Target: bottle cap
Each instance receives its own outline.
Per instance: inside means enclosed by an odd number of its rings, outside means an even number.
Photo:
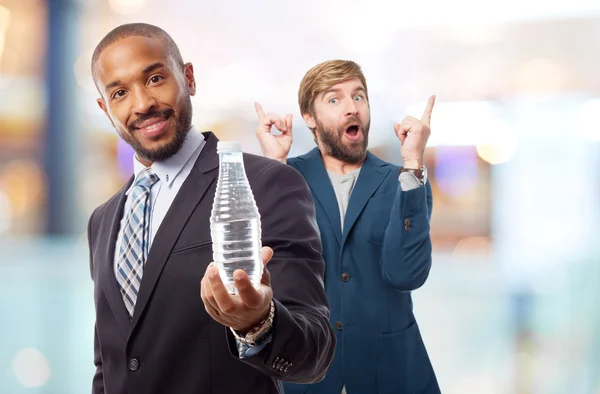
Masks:
[[[237,141],[218,141],[217,144],[217,153],[229,153],[242,152],[241,142]]]

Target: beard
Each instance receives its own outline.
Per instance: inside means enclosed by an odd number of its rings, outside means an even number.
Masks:
[[[179,116],[175,122],[175,134],[170,141],[154,149],[145,148],[134,135],[138,125],[149,119],[158,118],[166,120],[175,115],[173,109],[159,110],[152,110],[140,116],[134,121],[127,125],[129,132],[121,136],[133,149],[138,157],[145,159],[151,162],[158,162],[166,160],[176,154],[181,148],[186,139],[188,133],[192,126],[191,122],[193,113],[191,99],[188,95],[184,100],[183,108]]]
[[[334,158],[349,164],[355,164],[360,162],[365,158],[368,144],[368,135],[370,127],[370,120],[366,123],[361,123],[358,117],[348,118],[346,123],[336,129],[325,127],[317,118],[315,132],[325,149],[325,153]],[[361,125],[361,131],[363,135],[363,140],[343,142],[343,137],[349,125],[357,123]]]

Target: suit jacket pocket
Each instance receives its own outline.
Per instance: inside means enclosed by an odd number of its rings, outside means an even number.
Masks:
[[[169,278],[180,281],[179,286],[186,284],[193,286],[198,286],[205,272],[208,265],[212,260],[212,256],[211,241],[202,241],[191,245],[181,246],[176,247],[171,253],[168,262],[165,266],[163,273],[164,279]]]
[[[209,241],[204,241],[191,245],[180,247],[177,248],[173,250],[171,254],[173,255],[178,254],[176,255],[183,254],[192,253],[198,250],[212,245],[212,240],[207,240]]]
[[[401,332],[381,334],[379,341],[377,372],[378,394],[416,394],[426,392],[432,377],[432,369],[416,321],[406,330]]]

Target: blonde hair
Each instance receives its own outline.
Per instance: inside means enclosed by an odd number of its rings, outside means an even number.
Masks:
[[[317,96],[329,89],[336,84],[344,82],[354,78],[358,78],[364,86],[366,96],[368,97],[367,84],[361,68],[358,64],[352,61],[340,60],[329,60],[316,65],[307,72],[301,81],[298,93],[298,99],[301,115],[309,114],[314,116],[314,102]]]

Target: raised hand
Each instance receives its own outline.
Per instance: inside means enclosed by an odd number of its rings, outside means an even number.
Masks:
[[[401,123],[394,124],[394,130],[402,145],[401,152],[404,162],[404,168],[419,169],[422,167],[425,148],[429,137],[431,133],[430,126],[431,116],[435,102],[435,96],[431,96],[428,101],[421,119],[408,116],[403,119]]]
[[[259,123],[256,129],[256,134],[258,139],[264,156],[285,163],[291,147],[292,141],[292,114],[288,114],[284,117],[270,113],[265,113],[259,103],[255,103],[255,108],[259,119]],[[272,125],[283,134],[275,135],[271,133]]]

